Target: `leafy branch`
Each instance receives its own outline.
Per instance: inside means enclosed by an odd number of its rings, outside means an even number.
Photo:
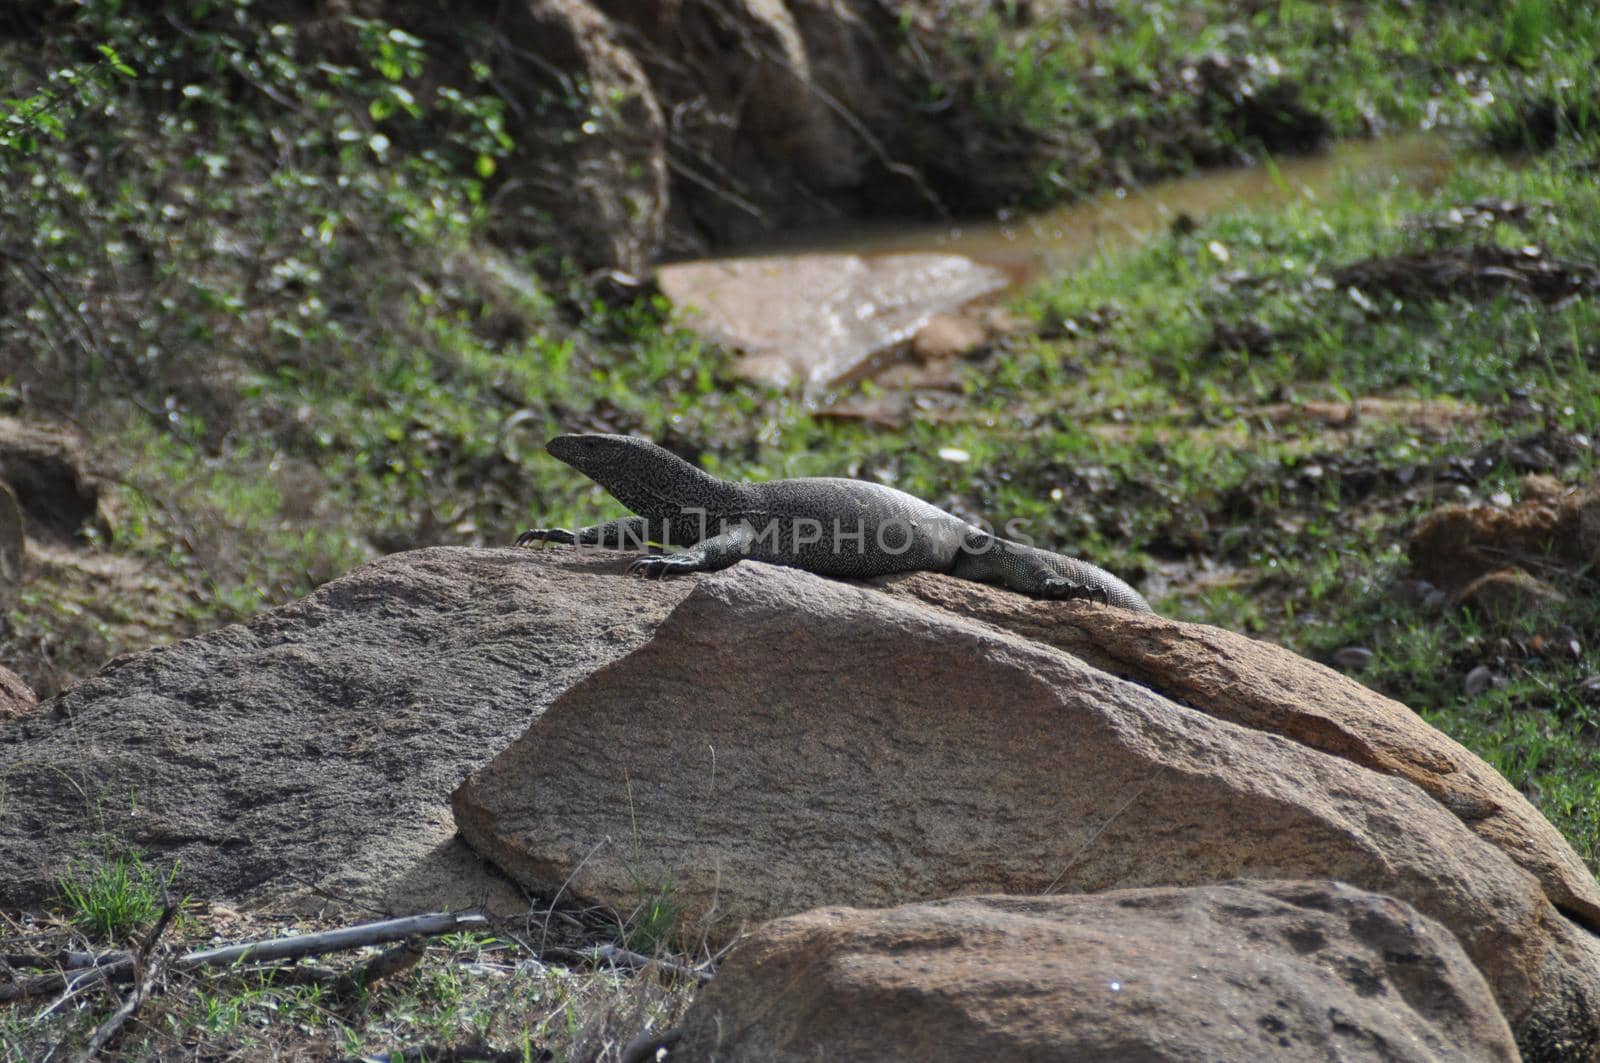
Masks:
[[[138,74],[108,43],[97,46],[101,58],[93,64],[81,64],[59,68],[48,76],[49,84],[30,96],[0,100],[0,149],[30,154],[38,149],[41,135],[64,141],[70,121],[77,115],[97,105],[112,89],[119,78],[133,78]]]

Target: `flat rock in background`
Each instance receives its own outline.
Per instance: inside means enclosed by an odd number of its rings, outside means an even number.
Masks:
[[[827,385],[851,377],[874,355],[911,340],[928,322],[977,298],[1006,287],[1009,279],[1000,271],[957,255],[922,253],[865,257],[849,254],[801,254],[673,264],[661,267],[656,275],[662,290],[681,312],[685,323],[699,333],[744,352],[734,369],[742,375],[779,384]]]
[[[922,1063],[959,1063],[987,1059],[1035,1063],[1084,1060],[1486,1061],[1518,1059],[1517,1048],[1489,989],[1448,930],[1403,902],[1331,882],[1260,881],[1198,887],[1118,890],[1089,896],[978,897],[880,910],[824,908],[769,923],[735,947],[686,1015],[683,1039],[673,1053],[690,1059],[806,1063],[815,1060],[915,1059]]]
[[[300,601],[240,625],[113,661],[100,674],[0,731],[0,910],[49,903],[72,859],[99,856],[108,840],[136,845],[158,866],[181,863],[180,889],[199,898],[273,902],[302,895],[337,909],[342,902],[400,910],[483,904],[519,907],[519,896],[456,839],[446,797],[463,776],[521,734],[555,696],[589,671],[638,646],[692,584],[624,579],[625,559],[614,553],[437,548],[390,556],[357,569]]]

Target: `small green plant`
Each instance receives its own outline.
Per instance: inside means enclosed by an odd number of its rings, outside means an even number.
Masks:
[[[137,851],[129,850],[115,855],[108,852],[98,861],[77,865],[71,875],[61,878],[59,885],[73,923],[98,939],[120,939],[155,917],[178,874],[178,864],[174,864],[165,875],[145,864]]]
[[[673,897],[673,888],[671,882],[664,880],[652,885],[639,881],[640,902],[622,928],[624,942],[629,949],[647,955],[653,955],[671,942],[683,905]]]

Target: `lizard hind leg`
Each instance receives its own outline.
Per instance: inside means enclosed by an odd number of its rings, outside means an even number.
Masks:
[[[967,535],[949,573],[959,578],[1000,585],[1026,595],[1053,600],[1088,600],[1103,604],[1110,604],[1112,596],[1108,583],[1113,577],[1075,559],[1048,554],[1002,540],[977,528]]]

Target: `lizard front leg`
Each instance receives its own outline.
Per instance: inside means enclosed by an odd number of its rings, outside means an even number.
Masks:
[[[522,548],[542,541],[564,545],[597,546],[642,550],[650,543],[650,523],[647,518],[634,516],[614,520],[576,530],[558,529],[530,529],[517,536],[513,544]]]
[[[749,526],[743,524],[703,540],[692,547],[677,554],[644,556],[636,559],[628,565],[628,572],[648,576],[662,577],[666,575],[702,571],[714,571],[729,567],[747,555],[753,534]]]

